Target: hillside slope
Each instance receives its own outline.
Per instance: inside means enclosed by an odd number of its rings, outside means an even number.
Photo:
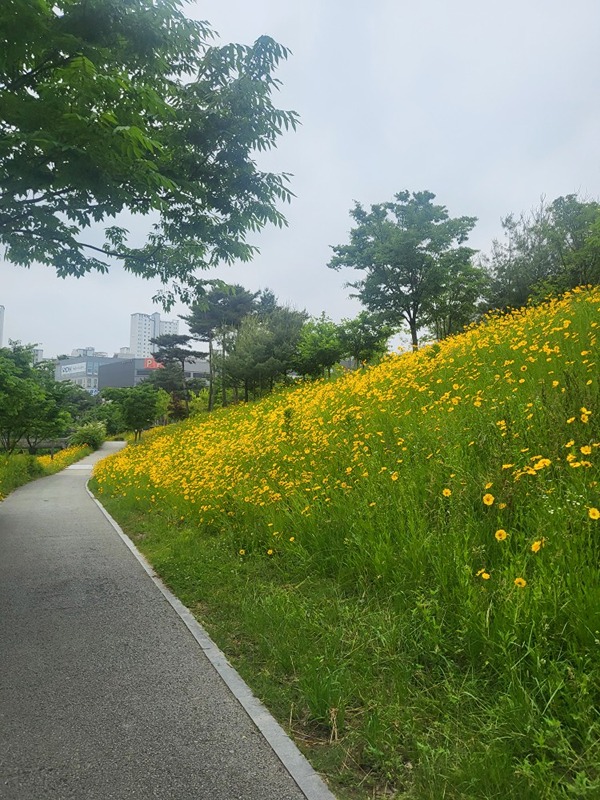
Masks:
[[[334,775],[343,796],[364,797],[368,786],[404,798],[511,798],[600,797],[600,537],[598,328],[600,323],[600,288],[578,290],[539,307],[488,320],[464,333],[418,352],[388,357],[381,365],[329,383],[308,384],[253,405],[223,410],[200,422],[191,421],[151,433],[144,442],[100,463],[95,474],[98,494],[126,524],[159,571],[188,605],[196,607],[281,717],[310,742],[317,764]]]

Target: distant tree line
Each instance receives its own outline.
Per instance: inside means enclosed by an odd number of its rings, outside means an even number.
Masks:
[[[352,268],[362,276],[350,285],[365,308],[393,327],[407,327],[413,348],[418,348],[420,331],[427,331],[438,340],[458,332],[489,310],[501,311],[540,301],[549,295],[563,292],[578,285],[595,284],[600,280],[600,205],[594,201],[584,201],[574,194],[558,198],[549,204],[543,203],[529,215],[509,215],[502,222],[505,239],[493,241],[490,255],[480,255],[465,243],[476,222],[474,217],[451,218],[444,206],[434,204],[435,195],[427,191],[410,193],[405,191],[394,195],[394,201],[372,205],[368,211],[358,202],[350,212],[355,224],[350,233],[349,243],[333,247],[334,255],[328,264],[331,269]]]
[[[327,377],[344,358],[357,368],[383,357],[392,334],[405,330],[416,349],[424,332],[438,340],[457,333],[489,311],[501,311],[537,302],[579,285],[596,284],[600,281],[600,204],[571,194],[540,205],[528,215],[508,215],[502,222],[504,239],[494,241],[489,254],[479,254],[465,243],[477,220],[473,217],[450,218],[446,207],[434,204],[435,194],[425,191],[396,193],[393,201],[374,205],[367,211],[357,202],[350,213],[355,223],[348,243],[333,247],[330,269],[353,268],[360,278],[349,284],[365,309],[355,318],[335,323],[324,314],[316,318],[279,302],[269,289],[253,293],[240,286],[214,281],[202,286],[184,319],[189,327],[190,335],[165,335],[155,339],[155,358],[164,366],[136,388],[106,389],[95,398],[73,384],[54,380],[54,364],[33,362],[33,346],[11,341],[9,348],[0,348],[0,448],[9,453],[25,446],[32,454],[53,439],[66,437],[82,426],[100,424],[109,436],[130,429],[138,439],[143,429],[236,402],[257,398],[288,381]],[[209,365],[206,380],[186,379],[186,360],[205,357]]]
[[[355,319],[344,319],[337,325],[324,314],[312,319],[307,313],[279,303],[270,289],[252,293],[241,286],[215,282],[192,305],[188,314],[182,316],[191,331],[189,336],[164,335],[153,340],[156,346],[154,356],[165,368],[156,371],[148,380],[166,390],[171,395],[171,410],[174,417],[181,418],[203,406],[197,400],[200,388],[208,411],[231,402],[248,401],[273,390],[275,385],[301,378],[309,379],[331,374],[332,369],[344,359],[351,360],[356,367],[371,362],[385,354],[388,342],[394,330],[377,315],[364,311]],[[185,359],[205,357],[209,366],[203,392],[197,381],[185,380]],[[199,343],[203,351],[193,349],[193,343]]]
[[[59,382],[54,379],[54,364],[47,362],[34,365],[33,346],[11,341],[9,347],[0,348],[0,449],[9,454],[24,447],[34,455],[43,443],[53,442],[68,435],[78,421],[82,421],[94,405],[94,399],[82,388],[69,382]]]
[[[26,450],[33,455],[41,451],[53,450],[69,443],[88,444],[94,448],[98,447],[107,435],[114,436],[126,430],[132,430],[137,439],[143,430],[158,422],[167,421],[169,416],[170,395],[159,387],[150,384],[124,389],[105,389],[100,396],[93,396],[82,388],[68,381],[55,381],[53,362],[34,363],[33,346],[11,341],[9,347],[0,348],[0,450],[9,455],[18,450]]]

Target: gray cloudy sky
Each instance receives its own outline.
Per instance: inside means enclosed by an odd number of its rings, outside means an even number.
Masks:
[[[349,210],[354,199],[367,204],[390,200],[396,191],[429,189],[453,216],[466,215],[479,217],[470,243],[484,252],[501,232],[500,219],[508,213],[530,210],[544,196],[549,200],[574,191],[593,199],[600,198],[600,106],[598,102],[600,5],[598,0],[425,0],[416,3],[405,0],[252,0],[197,0],[186,7],[190,15],[210,22],[222,40],[248,43],[266,32],[294,52],[277,74],[283,83],[276,104],[299,112],[303,124],[297,132],[286,134],[265,161],[266,168],[294,173],[292,188],[297,197],[285,211],[290,227],[266,230],[255,240],[262,252],[253,263],[221,270],[218,276],[251,289],[270,287],[280,299],[317,315],[323,310],[336,320],[357,314],[358,302],[349,300],[343,283],[353,277],[326,269],[331,245],[345,243],[350,227]],[[61,280],[48,267],[26,270],[0,261],[0,303],[6,307],[4,337],[42,344],[46,357],[87,345],[111,352],[129,344],[129,314],[159,310],[150,300],[158,286],[115,270],[110,275]],[[180,307],[168,316],[186,311]]]

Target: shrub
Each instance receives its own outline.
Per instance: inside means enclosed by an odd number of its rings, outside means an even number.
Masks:
[[[87,445],[93,449],[96,450],[103,444],[106,438],[106,429],[103,423],[99,422],[92,422],[82,426],[75,431],[70,438],[70,445]]]
[[[24,484],[43,473],[42,468],[38,465],[37,461],[34,457],[26,455],[16,454],[0,458],[0,501],[14,489]]]

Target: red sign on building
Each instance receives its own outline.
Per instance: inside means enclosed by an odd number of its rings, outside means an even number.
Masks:
[[[164,365],[156,361],[153,357],[149,357],[144,359],[144,369],[154,369],[163,368]]]

